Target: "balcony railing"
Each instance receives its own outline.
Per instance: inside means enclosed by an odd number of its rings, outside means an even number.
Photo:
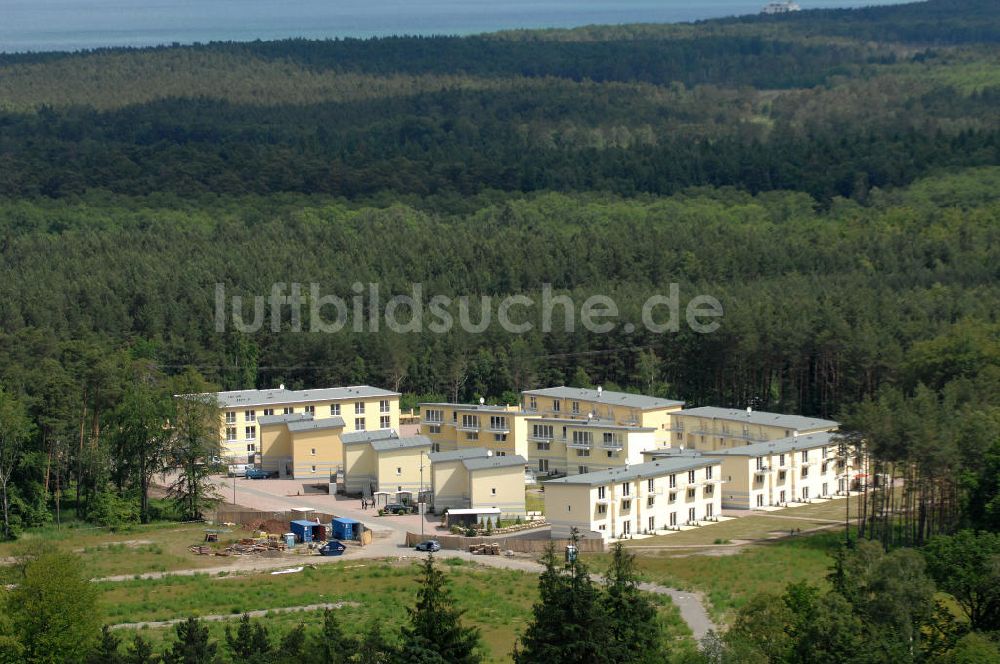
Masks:
[[[601,445],[604,449],[613,450],[621,450],[625,447],[622,441],[603,441]]]
[[[592,449],[593,445],[592,441],[579,441],[571,440],[566,443],[568,448],[575,449]]]

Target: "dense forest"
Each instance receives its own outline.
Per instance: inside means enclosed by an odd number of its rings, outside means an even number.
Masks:
[[[659,26],[631,25],[446,37],[228,43],[70,53],[0,55],[0,469],[5,537],[55,518],[65,492],[78,516],[101,523],[156,518],[146,500],[149,466],[175,460],[176,446],[137,464],[127,432],[147,404],[170,413],[170,394],[192,385],[225,389],[370,383],[400,390],[407,406],[423,398],[515,400],[520,389],[551,384],[600,385],[682,398],[690,403],[762,408],[839,418],[879,474],[907,480],[905,497],[871,492],[860,533],[886,546],[921,545],[962,528],[1000,529],[1000,4],[985,0],[932,0],[926,3]],[[354,283],[378,283],[386,299],[421,284],[427,297],[537,295],[547,286],[580,302],[595,293],[613,297],[624,321],[638,322],[643,301],[678,284],[684,301],[702,293],[718,298],[726,311],[718,332],[657,334],[617,324],[610,332],[482,332],[296,332],[290,324],[249,334],[215,328],[216,284],[246,299],[294,281],[347,297]],[[856,588],[838,587],[859,622],[877,614]],[[743,661],[736,634],[717,648]],[[794,614],[807,598],[792,594],[783,599]],[[786,656],[753,661],[820,661]],[[198,499],[183,510],[198,515]]]

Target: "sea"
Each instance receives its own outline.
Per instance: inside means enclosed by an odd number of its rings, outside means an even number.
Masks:
[[[106,47],[143,46],[196,42],[270,40],[293,37],[315,39],[401,35],[463,35],[517,28],[565,28],[593,24],[614,24],[644,22],[677,22],[758,13],[767,0],[623,0],[603,1],[569,0],[121,0],[0,0],[0,52],[69,51]],[[876,4],[898,4],[909,0],[798,0],[801,8],[855,7]]]

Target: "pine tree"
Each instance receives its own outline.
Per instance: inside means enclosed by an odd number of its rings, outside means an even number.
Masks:
[[[266,662],[273,648],[266,628],[261,624],[252,622],[249,615],[245,613],[241,618],[240,623],[234,635],[228,624],[225,629],[225,636],[226,644],[234,660],[242,662]]]
[[[154,664],[159,661],[153,652],[151,644],[147,641],[137,634],[132,643],[127,651],[123,660],[125,664]]]
[[[309,660],[318,664],[345,664],[350,661],[357,649],[357,642],[352,638],[346,635],[339,623],[333,610],[327,609],[324,613],[323,625],[319,633],[314,636],[308,649]]]
[[[433,556],[429,554],[423,565],[423,575],[417,595],[416,607],[409,609],[410,624],[402,629],[402,642],[401,653],[403,661],[438,661],[434,656],[449,664],[476,664],[482,660],[478,650],[480,639],[478,628],[463,626],[461,619],[463,612],[455,607],[443,573],[435,567]]]
[[[389,664],[394,661],[395,650],[391,644],[387,641],[378,621],[374,620],[367,627],[361,638],[357,654],[354,660],[355,664]]]
[[[605,599],[603,605],[608,617],[610,635],[609,648],[611,661],[626,664],[651,664],[663,662],[667,659],[656,608],[649,598],[639,590],[635,572],[635,556],[627,552],[622,543],[618,542],[613,546],[611,562],[606,577]]]
[[[120,651],[121,640],[113,633],[108,625],[104,625],[101,630],[101,637],[94,651],[87,660],[88,664],[121,664],[125,661]]]
[[[177,639],[163,657],[164,664],[214,664],[217,660],[217,654],[218,644],[209,640],[209,631],[207,626],[202,625],[196,617],[190,617],[183,622],[177,624],[175,628]]]
[[[283,636],[278,649],[281,660],[296,659],[303,656],[305,652],[306,636],[304,624],[299,624]]]
[[[591,580],[586,567],[577,559],[560,570],[554,547],[550,546],[541,560],[545,567],[539,581],[540,598],[533,608],[533,618],[513,655],[515,664],[606,664],[611,661],[608,656],[608,644],[611,637],[607,617],[600,603],[600,593]]]

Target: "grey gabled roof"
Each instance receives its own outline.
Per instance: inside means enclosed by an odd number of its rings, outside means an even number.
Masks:
[[[414,436],[391,438],[373,441],[371,443],[372,448],[377,452],[398,449],[428,447],[432,446],[430,439],[425,436],[419,435]]]
[[[493,456],[473,458],[463,460],[463,465],[470,471],[517,466],[523,467],[527,464],[527,460],[523,457],[519,455],[511,455],[507,456]]]
[[[570,400],[590,401],[615,406],[620,406],[642,410],[654,410],[685,405],[683,401],[666,399],[644,395],[603,390],[599,395],[597,389],[576,388],[561,386],[532,390],[526,390],[522,394]]]
[[[473,458],[488,456],[488,450],[483,447],[478,447],[474,448],[468,448],[450,451],[430,453],[428,457],[432,463],[440,462],[457,461]]]
[[[573,475],[558,479],[543,482],[543,485],[558,484],[602,485],[611,483],[658,477],[717,464],[718,460],[707,458],[685,458],[678,458],[664,459],[617,468],[577,475]]]
[[[821,432],[811,434],[788,437],[775,440],[756,443],[744,446],[703,452],[704,456],[740,456],[757,457],[772,454],[779,454],[811,449],[826,446],[832,446],[837,445],[839,434],[832,432]]]
[[[246,390],[212,393],[216,398],[220,408],[247,407],[265,406],[297,403],[346,400],[364,398],[401,396],[398,392],[394,392],[366,385],[337,387],[302,390],[270,389],[260,390]]]
[[[289,422],[287,426],[289,431],[300,431],[329,429],[342,428],[346,425],[341,417],[334,416],[325,418]]]
[[[792,415],[761,411],[750,411],[709,406],[682,410],[672,415],[691,416],[729,421],[734,422],[773,426],[799,431],[814,431],[818,429],[827,429],[839,427],[839,423],[834,421],[797,415]]]
[[[449,408],[455,410],[464,410],[482,412],[486,412],[492,414],[508,414],[512,415],[525,414],[519,410],[510,410],[508,406],[500,405],[452,403],[446,402],[425,402],[418,405],[421,412],[426,408]]]
[[[266,426],[276,424],[282,424],[304,420],[312,420],[312,415],[304,413],[294,413],[292,414],[286,414],[267,416],[258,416],[256,422],[262,426]]]
[[[527,423],[560,424],[560,425],[589,427],[596,428],[635,431],[642,432],[657,431],[656,427],[644,427],[632,425],[624,425],[616,424],[613,420],[597,418],[581,418],[577,419],[569,418],[541,417],[528,418]]]
[[[341,435],[341,442],[345,445],[364,443],[395,438],[398,438],[398,434],[392,429],[369,430],[352,432]]]

